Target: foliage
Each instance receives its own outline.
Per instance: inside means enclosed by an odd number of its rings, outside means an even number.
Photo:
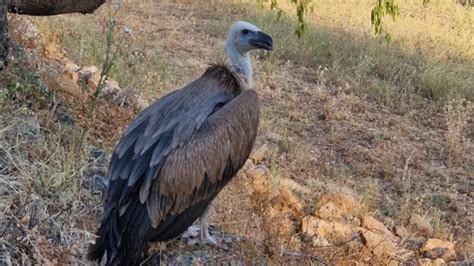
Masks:
[[[392,40],[390,34],[384,31],[383,24],[382,24],[384,16],[389,15],[394,19],[399,15],[399,8],[398,4],[396,0],[377,0],[377,1],[371,12],[371,22],[374,28],[374,32],[378,35],[384,33],[385,33],[385,37],[388,41]],[[314,8],[314,4],[315,0],[291,0],[291,2],[296,8],[297,27],[296,28],[295,33],[299,38],[306,32],[307,26],[305,16],[308,12],[312,12]],[[282,9],[278,7],[278,0],[271,0],[270,8],[277,11],[278,17],[279,18],[285,13]],[[423,0],[423,5],[427,5],[431,0]]]
[[[394,1],[396,0],[378,0],[375,7],[372,9],[371,14],[371,22],[374,28],[375,34],[380,34],[384,32],[384,29],[382,25],[382,20],[385,15],[391,15],[394,20],[399,14],[399,9],[398,4]],[[388,41],[391,39],[390,34],[386,33],[385,37]],[[425,1],[427,0],[422,0]]]
[[[314,0],[291,0],[291,2],[296,8],[297,26],[295,32],[296,36],[297,35],[300,39],[306,31],[307,27],[307,22],[306,24],[305,16],[308,12],[312,12],[314,8],[313,1]],[[278,1],[276,0],[271,0],[271,4],[270,7],[272,10],[276,10],[278,15],[278,18],[281,18],[282,14],[284,14],[284,11],[280,8],[278,6]]]

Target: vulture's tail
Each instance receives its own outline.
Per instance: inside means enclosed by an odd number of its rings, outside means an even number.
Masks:
[[[118,211],[114,208],[102,222],[97,234],[98,237],[95,243],[89,247],[87,258],[92,261],[100,262],[105,252],[107,256],[106,265],[138,265],[143,259],[144,253],[147,249],[147,241],[144,241],[139,232],[135,232],[134,228],[132,228],[125,226],[122,228],[121,223],[124,217],[119,218]],[[132,217],[138,213],[132,212],[127,215],[127,218]]]

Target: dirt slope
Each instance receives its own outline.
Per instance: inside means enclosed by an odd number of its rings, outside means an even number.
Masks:
[[[228,252],[211,248],[187,247],[179,240],[153,247],[153,251],[160,250],[169,261],[189,259],[176,254],[191,254],[190,261],[232,261],[238,263],[327,263],[342,264],[359,262],[371,264],[390,263],[415,263],[425,256],[430,258],[423,263],[434,263],[437,257],[448,261],[472,261],[473,192],[474,138],[473,107],[470,102],[454,102],[442,107],[426,99],[393,106],[350,86],[343,80],[334,81],[329,68],[314,68],[296,61],[285,61],[273,58],[274,65],[268,65],[269,55],[259,54],[254,59],[256,81],[255,86],[262,100],[262,119],[256,147],[261,152],[219,196],[214,205],[213,221],[218,230],[244,238]],[[82,150],[74,150],[77,134],[88,119],[81,107],[87,98],[80,100],[68,93],[71,88],[82,90],[75,79],[70,88],[54,79],[62,79],[65,59],[81,65],[75,57],[74,46],[59,47],[61,59],[44,53],[51,40],[33,41],[29,51],[42,66],[34,70],[42,73],[47,85],[59,94],[57,103],[46,98],[44,104],[25,107],[23,102],[16,102],[3,109],[0,118],[2,181],[12,184],[13,190],[2,189],[0,257],[4,262],[85,263],[83,254],[88,242],[92,241],[100,199],[100,180],[107,162],[106,153],[111,150],[127,122],[140,107],[116,106],[106,100],[99,101],[100,115],[96,118],[100,126],[94,127],[91,138]],[[223,57],[224,27],[216,26],[249,16],[245,9],[221,6],[224,19],[209,5],[162,4],[143,1],[136,5],[127,4],[119,9],[118,23],[130,29],[132,34],[126,44],[131,64],[151,65],[152,51],[157,50],[167,68],[157,84],[153,69],[143,69],[138,78],[142,83],[133,83],[134,93],[149,101],[182,86],[202,73],[206,63]],[[107,11],[101,8],[95,17],[68,16],[54,22],[64,26],[83,26],[93,34],[107,19]],[[425,250],[428,238],[454,241],[456,254],[449,254],[451,247],[436,255]],[[33,20],[40,31],[51,21]],[[75,123],[65,126],[64,114],[70,115]],[[37,128],[33,143],[28,135],[32,128]],[[74,28],[64,28],[62,33],[74,35]],[[47,166],[39,169],[26,166],[34,163]],[[366,220],[375,219],[376,231]],[[17,128],[28,120],[30,126]],[[56,143],[54,153],[47,149]],[[120,80],[120,72],[111,78]],[[67,111],[58,111],[58,103]],[[286,45],[275,39],[275,45]],[[16,35],[20,43],[27,41]],[[130,85],[122,83],[124,89]]]

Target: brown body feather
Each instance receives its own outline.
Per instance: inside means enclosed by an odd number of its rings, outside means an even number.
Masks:
[[[183,88],[165,96],[140,113],[128,127],[113,154],[109,168],[109,185],[104,196],[104,212],[102,216],[96,244],[91,246],[88,256],[91,260],[100,261],[106,250],[107,254],[107,264],[122,265],[134,265],[142,260],[149,241],[161,241],[175,238],[184,231],[200,216],[222,188],[244,164],[250,153],[257,133],[259,114],[258,96],[255,91],[246,89],[248,83],[226,65],[216,64],[209,67],[201,77]]]

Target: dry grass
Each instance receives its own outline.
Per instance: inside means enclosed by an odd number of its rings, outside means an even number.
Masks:
[[[151,1],[124,1],[124,6],[110,12],[105,6],[94,15],[69,15],[47,18],[28,18],[39,30],[42,39],[21,39],[22,44],[38,55],[49,47],[82,65],[101,65],[104,60],[106,23],[112,16],[119,25],[116,37],[123,47],[110,75],[124,88],[131,88],[150,100],[184,85],[202,72],[205,63],[224,56],[222,49],[225,32],[232,21],[239,19],[253,21],[275,38],[276,49],[271,53],[259,53],[254,59],[258,90],[262,100],[262,116],[257,146],[267,143],[269,150],[263,164],[272,172],[270,183],[276,187],[293,187],[307,208],[305,215],[314,212],[315,198],[326,192],[342,191],[357,195],[360,205],[360,215],[372,214],[388,224],[408,224],[413,213],[423,215],[435,229],[432,233],[414,232],[425,237],[453,238],[457,242],[458,260],[472,259],[472,238],[469,229],[472,224],[472,181],[474,160],[472,102],[474,89],[472,30],[472,10],[436,3],[424,9],[416,3],[402,5],[402,16],[396,23],[388,22],[387,26],[395,41],[389,45],[371,34],[366,0],[351,4],[318,2],[309,32],[299,41],[293,35],[293,21],[287,17],[278,23],[274,14],[263,9],[235,4],[220,4],[214,7],[201,4],[162,4]],[[99,103],[99,123],[83,146],[78,144],[85,117],[80,106],[84,103],[71,100],[63,91],[72,90],[54,80],[62,74],[56,65],[57,59],[35,59],[34,67],[13,67],[1,80],[0,150],[1,200],[0,255],[4,261],[39,263],[84,263],[83,252],[96,227],[94,220],[98,216],[99,192],[89,185],[90,170],[98,163],[91,159],[90,148],[93,143],[107,150],[112,149],[123,127],[132,116],[130,112],[111,108],[104,103]],[[215,203],[214,224],[224,231],[241,235],[246,238],[232,251],[249,263],[258,258],[270,259],[277,264],[285,262],[284,252],[295,250],[307,254],[323,255],[330,263],[383,263],[356,242],[324,249],[309,248],[297,228],[292,238],[280,239],[280,223],[288,222],[287,217],[268,216],[259,199],[253,197],[251,184],[239,179],[225,188]],[[189,250],[174,242],[163,249],[185,253]],[[43,77],[50,90],[49,94],[42,93],[36,76]],[[67,125],[64,112],[75,118],[77,123]],[[124,30],[131,30],[131,36],[123,39]],[[291,219],[298,229],[299,219]],[[30,139],[32,127],[36,131]]]
[[[401,96],[403,101],[411,101],[416,94],[430,97],[442,101],[454,98],[466,98],[472,100],[474,96],[473,62],[474,48],[474,11],[451,2],[441,1],[423,8],[422,1],[413,0],[400,3],[402,15],[393,23],[390,18],[386,20],[386,29],[393,37],[393,42],[388,44],[384,40],[373,36],[369,20],[372,1],[316,2],[314,14],[308,18],[312,28],[300,41],[293,37],[291,27],[280,27],[280,23],[271,23],[276,20],[274,15],[262,15],[261,11],[250,8],[245,9],[246,15],[258,24],[268,25],[266,30],[286,44],[278,47],[275,54],[276,58],[316,67],[320,65],[330,68],[331,80],[337,82],[341,79],[351,85],[355,91],[370,92],[388,103],[398,104]],[[295,13],[291,5],[282,5],[289,15]],[[282,22],[292,24],[291,19],[284,18]]]
[[[56,100],[52,94],[40,89],[37,85],[43,80],[33,73],[28,65],[23,65],[23,58],[18,65],[11,66],[1,80],[3,86],[9,87],[9,94],[1,98],[2,114],[9,114],[0,116],[0,214],[1,218],[0,261],[7,264],[28,264],[32,262],[44,264],[71,263],[78,260],[83,260],[83,251],[89,242],[93,240],[93,236],[87,228],[94,216],[98,214],[98,195],[85,187],[87,173],[95,163],[86,149],[82,150],[78,144],[80,133],[75,126],[67,122],[69,114],[61,107],[62,103]]]

